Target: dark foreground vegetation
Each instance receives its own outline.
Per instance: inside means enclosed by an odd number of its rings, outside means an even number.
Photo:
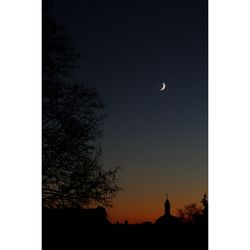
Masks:
[[[82,218],[77,212],[73,213],[61,213],[56,212],[52,214],[51,213],[43,212],[43,250],[57,250],[65,249],[69,250],[94,249],[200,249],[198,250],[208,249],[208,236],[207,225],[206,223],[196,224],[186,224],[167,225],[145,224],[136,225],[128,224],[111,224],[107,221],[100,222],[98,219],[91,222],[87,218],[94,217],[90,214],[85,214]]]

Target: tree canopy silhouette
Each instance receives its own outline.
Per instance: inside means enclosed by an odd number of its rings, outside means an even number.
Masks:
[[[179,217],[183,223],[201,223],[206,224],[208,219],[208,203],[207,196],[205,193],[201,201],[203,207],[197,206],[197,204],[193,203],[185,206],[183,209],[179,209],[178,212]]]
[[[76,54],[69,37],[65,33],[64,26],[56,22],[50,13],[47,1],[43,1],[43,19],[42,36],[43,48],[42,55],[43,59],[42,66],[42,144],[43,204],[47,207],[57,208],[74,207],[83,207],[93,202],[97,202],[105,206],[110,206],[112,203],[112,199],[120,189],[117,184],[117,168],[109,170],[105,170],[101,163],[101,148],[97,141],[103,136],[102,124],[105,114],[103,110],[104,106],[102,101],[95,89],[87,87],[82,83],[74,83],[72,72],[78,55]]]

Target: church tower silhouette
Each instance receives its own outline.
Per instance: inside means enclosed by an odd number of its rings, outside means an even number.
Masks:
[[[170,203],[168,199],[168,194],[164,205],[165,215],[165,216],[169,217],[170,215]]]
[[[168,199],[168,195],[167,195],[164,205],[164,215],[163,215],[156,220],[155,223],[158,224],[175,224],[179,223],[179,221],[177,217],[171,215],[171,208],[170,201]]]

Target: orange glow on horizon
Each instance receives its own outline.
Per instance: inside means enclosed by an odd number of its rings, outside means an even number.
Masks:
[[[161,197],[157,197],[153,199],[148,199],[143,201],[142,196],[141,199],[133,199],[126,203],[126,199],[121,199],[114,203],[114,208],[108,209],[107,208],[108,218],[112,223],[124,223],[126,219],[129,224],[140,224],[144,222],[150,222],[154,223],[160,216],[164,215],[164,205],[165,199]],[[177,215],[178,210],[183,208],[189,204],[195,203],[199,206],[201,206],[201,202],[202,196],[205,192],[200,195],[201,196],[195,197],[177,197],[180,199],[169,198],[171,205],[171,214],[175,216]]]

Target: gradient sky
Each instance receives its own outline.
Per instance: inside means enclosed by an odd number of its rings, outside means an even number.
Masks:
[[[207,0],[126,1],[66,0],[54,0],[55,6],[54,13],[57,19],[64,22],[66,31],[71,37],[77,52],[81,54],[79,68],[75,72],[76,79],[86,81],[97,90],[106,105],[105,110],[109,115],[104,122],[104,137],[102,141],[104,166],[108,168],[119,165],[121,169],[119,176],[123,190],[114,201],[114,208],[108,211],[112,221],[122,221],[126,219],[130,222],[154,221],[163,214],[163,205],[167,192],[172,206],[171,211],[174,215],[176,209],[190,203],[199,203],[203,195],[207,190],[207,180],[208,150],[207,139],[208,93],[207,84],[208,80],[207,63]],[[167,91],[160,92],[161,82],[167,83]]]

